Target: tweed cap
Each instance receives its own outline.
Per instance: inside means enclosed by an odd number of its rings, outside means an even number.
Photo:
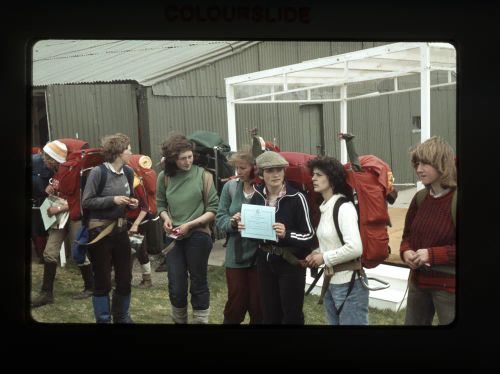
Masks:
[[[267,151],[259,155],[256,159],[256,164],[259,169],[264,169],[278,167],[286,167],[290,164],[279,154],[273,151]]]
[[[63,163],[66,161],[67,153],[67,148],[65,144],[57,140],[48,143],[44,146],[43,151],[53,159],[59,163]]]

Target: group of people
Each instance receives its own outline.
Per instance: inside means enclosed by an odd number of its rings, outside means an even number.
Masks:
[[[324,300],[326,316],[330,325],[368,325],[368,291],[363,274],[342,265],[360,257],[363,251],[352,189],[347,182],[343,165],[334,157],[320,156],[308,162],[314,189],[323,199],[320,209],[321,217],[318,227],[313,227],[310,209],[304,195],[286,182],[285,173],[288,163],[279,153],[268,151],[254,158],[249,147],[234,153],[229,160],[235,168],[236,176],[225,184],[219,198],[210,173],[194,164],[194,144],[182,135],[172,135],[162,143],[163,169],[157,176],[156,200],[166,239],[168,288],[172,321],[178,324],[188,324],[188,292],[192,309],[191,323],[208,324],[210,312],[210,290],[207,277],[209,256],[213,246],[209,227],[212,222],[228,235],[225,263],[228,296],[224,311],[224,324],[241,324],[248,312],[251,324],[305,324],[303,311],[306,269],[325,266],[331,276]],[[453,270],[455,262],[455,224],[451,213],[453,197],[456,193],[456,167],[452,148],[440,138],[433,137],[411,150],[411,161],[426,191],[417,194],[411,202],[406,219],[400,253],[403,261],[411,268],[406,316],[406,325],[430,325],[436,312],[440,324],[450,324],[455,318],[455,275]],[[132,323],[129,313],[131,289],[130,225],[125,220],[126,210],[137,209],[140,204],[131,188],[127,162],[131,155],[130,142],[126,135],[116,134],[104,138],[106,185],[98,192],[102,171],[97,167],[91,171],[82,196],[82,207],[89,212],[89,240],[100,239],[89,247],[88,253],[93,276],[85,290],[92,289],[92,301],[97,322]],[[272,227],[277,240],[254,239],[241,235],[246,226],[241,214],[243,203],[275,208],[275,221]],[[335,228],[332,216],[334,204],[340,199],[346,200],[338,210],[339,233]],[[114,268],[116,286],[111,299],[111,267]],[[44,147],[44,157],[50,156],[53,142]],[[45,272],[42,293],[47,291]],[[263,181],[256,185],[256,176]],[[320,245],[315,248],[315,238]]]

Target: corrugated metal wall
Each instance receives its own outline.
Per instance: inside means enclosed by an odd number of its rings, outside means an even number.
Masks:
[[[161,158],[160,145],[170,131],[177,131],[188,134],[196,130],[205,130],[217,132],[227,141],[227,122],[224,77],[243,74],[385,44],[380,42],[262,42],[235,55],[165,81],[147,89],[147,101],[151,155],[155,163]],[[48,86],[47,91],[48,109],[52,138],[73,137],[77,131],[80,138],[88,140],[92,146],[97,146],[102,135],[122,131],[131,137],[133,150],[139,150],[137,105],[134,84],[96,84],[92,85],[66,85]],[[386,160],[392,166],[397,183],[410,183],[416,180],[408,159],[408,148],[420,142],[420,133],[414,131],[412,116],[420,116],[420,91],[352,101],[348,102],[348,130],[356,135],[356,147],[359,154],[374,154]],[[283,151],[305,151],[311,140],[307,131],[303,131],[300,118],[300,104],[271,104],[265,105],[249,104],[236,106],[237,140],[239,147],[250,143],[248,130],[256,126],[267,141],[275,139]],[[441,135],[455,147],[456,137],[456,88],[451,86],[431,90],[431,111],[432,135]],[[337,137],[340,127],[340,103],[325,103],[321,105],[324,130],[326,154],[340,157],[340,149]],[[415,83],[416,75],[398,83],[401,89]],[[432,77],[433,82],[444,82],[447,78],[442,73]]]
[[[176,130],[188,134],[194,130],[203,129],[217,132],[227,141],[227,123],[224,78],[300,62],[312,59],[339,54],[386,44],[382,42],[286,42],[263,42],[240,53],[157,84],[148,93],[152,148],[153,157],[158,160],[160,156],[158,145],[170,130]],[[408,148],[420,142],[420,133],[414,131],[412,116],[420,116],[420,91],[352,101],[348,102],[348,130],[356,135],[356,147],[359,154],[375,154],[388,162],[392,167],[397,183],[409,183],[417,181],[408,159]],[[300,105],[294,104],[236,105],[237,142],[239,147],[249,143],[248,130],[256,126],[267,141],[275,139],[283,151],[303,151],[310,142],[307,132],[303,131],[300,121]],[[452,87],[433,89],[431,96],[431,111],[432,135],[440,135],[455,147],[456,137],[456,88]],[[340,103],[335,103],[322,103],[326,154],[340,157],[340,148],[337,137],[340,127]],[[432,81],[444,82],[445,77],[439,73]],[[400,82],[400,89],[405,88],[404,82]],[[413,77],[406,80],[411,83]]]
[[[102,136],[118,132],[126,133],[131,138],[132,151],[139,151],[137,107],[134,84],[93,84],[91,85],[56,85],[47,87],[47,105],[49,117],[49,123],[52,139],[68,137],[74,138],[78,132],[78,137],[88,141],[91,147],[99,146]]]

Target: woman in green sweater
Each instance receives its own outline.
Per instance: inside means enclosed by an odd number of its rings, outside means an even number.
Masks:
[[[247,310],[250,317],[250,324],[258,324],[262,322],[262,315],[258,285],[257,273],[255,265],[256,251],[258,246],[257,241],[242,238],[238,230],[237,223],[240,219],[241,206],[244,202],[248,204],[254,193],[254,187],[253,157],[250,151],[241,151],[232,155],[229,162],[233,164],[236,170],[238,178],[231,180],[225,184],[221,194],[219,206],[216,217],[216,224],[219,229],[228,233],[229,239],[227,244],[225,261],[228,296],[224,311],[224,324],[239,324],[244,320]]]
[[[175,237],[175,246],[166,256],[168,279],[169,298],[171,303],[172,313],[172,318],[175,323],[188,323],[187,307],[188,277],[190,281],[191,304],[193,311],[193,323],[208,324],[210,295],[207,276],[208,260],[212,247],[212,242],[208,225],[214,220],[218,204],[218,198],[211,174],[203,169],[193,164],[193,156],[194,144],[182,135],[173,135],[164,141],[162,145],[162,153],[165,160],[164,170],[159,173],[157,181],[157,192],[156,196],[158,212],[164,222],[163,226],[168,236]]]

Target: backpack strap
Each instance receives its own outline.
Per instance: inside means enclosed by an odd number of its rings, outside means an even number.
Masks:
[[[107,178],[107,169],[105,165],[103,164],[98,165],[98,166],[100,170],[100,178],[98,186],[96,193],[97,196],[100,196],[102,193],[106,184]]]
[[[352,290],[354,285],[356,272],[361,278],[360,268],[359,270],[360,262],[359,258],[349,262],[346,269],[342,269],[337,266],[335,268],[336,271],[349,270],[353,271],[348,290],[345,298],[341,305],[337,308],[336,313],[338,317],[342,310],[344,305]],[[332,214],[335,228],[340,240],[343,246],[345,244],[342,233],[339,226],[338,217],[339,210],[341,205],[349,201],[346,197],[339,197],[335,203]],[[318,300],[318,305],[323,303],[324,296],[328,288],[332,275],[324,273],[325,275],[319,301]],[[351,262],[355,268],[354,270],[351,266]],[[339,264],[340,267],[344,264]]]
[[[419,207],[422,202],[425,198],[428,192],[426,188],[419,190],[416,194],[416,199],[417,207]]]
[[[213,183],[213,178],[210,172],[203,170],[203,198],[205,211],[208,205],[208,196],[211,186]]]
[[[228,182],[229,184],[229,191],[228,191],[232,201],[233,199],[234,201],[235,191],[236,193],[237,184],[238,180],[237,179],[233,179]]]
[[[341,198],[338,198],[334,205],[333,210],[333,215],[332,213],[335,228],[340,240],[343,246],[346,243],[344,242],[342,233],[339,226],[338,217],[339,210],[341,205],[344,203],[349,201],[348,199],[344,197],[339,197]]]
[[[130,197],[133,197],[134,195],[133,180],[134,182],[134,172],[132,168],[127,165],[124,165],[123,168],[124,173],[128,181],[130,193]]]

